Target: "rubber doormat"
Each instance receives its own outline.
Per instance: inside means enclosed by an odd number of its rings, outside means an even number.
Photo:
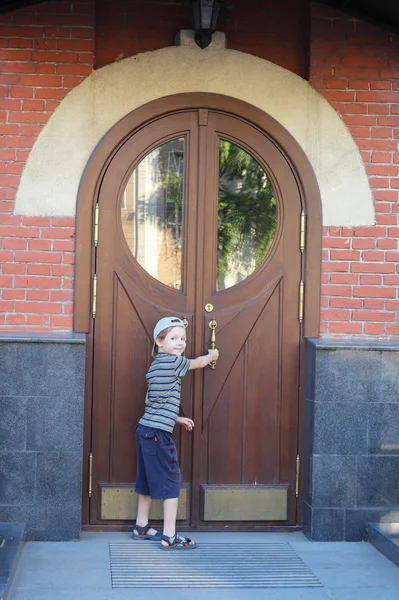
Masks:
[[[201,543],[196,550],[162,551],[157,543],[140,541],[129,543],[110,543],[110,555],[112,584],[112,588],[290,588],[323,587],[320,582],[294,550],[289,543]]]

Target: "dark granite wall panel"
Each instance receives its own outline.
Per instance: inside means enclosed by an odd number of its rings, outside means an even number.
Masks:
[[[28,539],[41,540],[70,540],[79,538],[81,519],[81,494],[85,360],[85,340],[83,336],[65,337],[57,335],[36,338],[0,337],[0,521],[26,522]]]
[[[368,346],[364,340],[307,340],[307,372],[306,393],[304,477],[304,531],[311,540],[339,540],[357,541],[366,538],[366,522],[398,521],[399,512],[399,346],[393,344]]]

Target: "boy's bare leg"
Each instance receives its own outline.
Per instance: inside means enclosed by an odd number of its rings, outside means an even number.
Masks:
[[[174,536],[176,532],[176,522],[178,503],[178,498],[169,498],[164,500],[163,504],[164,522],[164,527],[163,532],[165,536],[170,537]],[[162,540],[161,544],[167,545],[167,543]]]
[[[146,495],[138,494],[138,509],[137,513],[136,524],[142,527],[146,526],[149,521],[149,514],[151,503],[151,497]],[[156,534],[156,529],[150,528],[148,532],[151,536]],[[138,532],[135,528],[133,533],[138,534]]]

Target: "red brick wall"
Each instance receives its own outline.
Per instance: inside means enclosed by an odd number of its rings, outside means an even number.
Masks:
[[[399,283],[398,221],[399,205],[399,154],[398,150],[399,124],[399,37],[376,27],[315,3],[312,10],[310,84],[328,100],[342,117],[361,151],[373,193],[376,213],[376,227],[324,227],[323,236],[322,299],[321,332],[325,334],[340,334],[384,336],[399,335],[398,313],[399,309],[398,287]]]
[[[71,2],[61,0],[41,4],[0,17],[0,208],[0,329],[71,330],[73,301],[74,219],[22,217],[13,214],[14,199],[21,172],[37,135],[66,94],[92,72],[94,60],[94,0]],[[337,12],[313,3],[311,26],[310,83],[327,99],[343,118],[360,148],[374,194],[377,222],[375,227],[326,227],[323,234],[323,254],[321,330],[323,334],[381,336],[399,335],[398,261],[399,161],[398,145],[399,129],[399,37]],[[171,45],[179,28],[191,28],[191,17],[186,2],[147,2],[145,11],[142,1],[135,36],[129,37],[127,25],[133,23],[133,15],[125,11],[126,2],[112,2],[113,12],[108,10],[110,2],[101,0],[97,5],[96,66],[143,50]],[[298,72],[304,68],[304,39],[290,20],[282,30],[281,16],[293,14],[296,2],[273,2],[274,21],[269,20],[271,4],[253,1],[241,4],[232,1],[228,18],[221,28],[226,31],[229,47],[256,54]],[[308,31],[305,17],[300,31]],[[152,26],[143,34],[148,18]]]
[[[94,0],[81,0],[73,3],[62,0],[58,2],[48,2],[0,16],[0,278],[0,329],[13,329],[72,330],[73,275],[75,220],[70,218],[21,217],[13,214],[15,193],[30,150],[44,125],[68,92],[92,72],[94,53]]]
[[[309,20],[309,0],[230,0],[226,3],[227,9],[225,19],[218,24],[218,30],[226,32],[228,48],[246,52],[268,60],[290,70],[303,77],[307,77],[309,46],[308,26]],[[176,34],[180,29],[193,29],[193,20],[190,0],[160,0],[156,2],[148,0],[96,0],[96,50],[95,69],[138,53],[174,45]]]

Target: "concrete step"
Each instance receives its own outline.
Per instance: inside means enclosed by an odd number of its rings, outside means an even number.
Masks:
[[[399,566],[399,523],[368,523],[367,526],[369,542],[379,551],[396,565]]]
[[[8,594],[11,586],[12,580],[23,544],[25,537],[25,523],[18,523],[0,522],[0,600],[6,600]]]

